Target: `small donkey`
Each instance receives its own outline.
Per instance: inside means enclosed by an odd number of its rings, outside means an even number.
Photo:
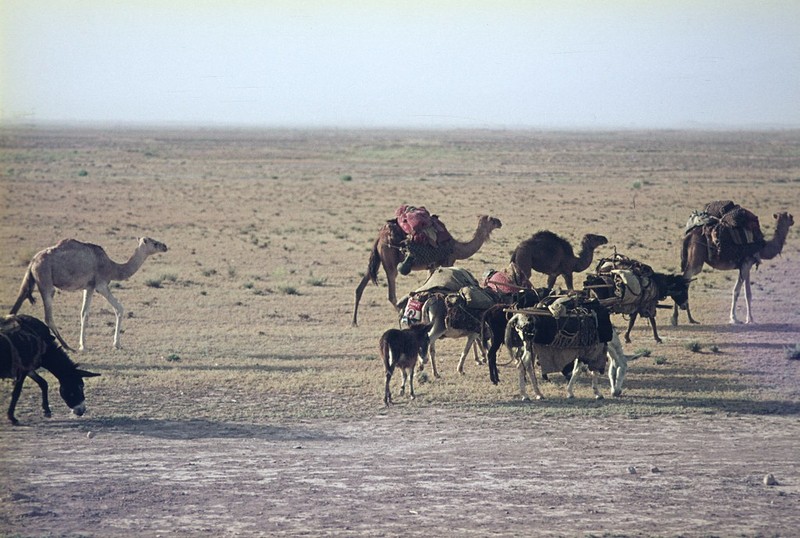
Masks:
[[[390,329],[383,333],[379,342],[380,351],[385,369],[385,389],[384,402],[387,407],[393,403],[389,386],[395,367],[400,367],[403,376],[400,394],[404,396],[407,378],[409,382],[411,400],[415,397],[413,385],[414,370],[418,360],[427,356],[430,342],[428,332],[431,328],[431,324],[418,324],[409,328],[403,329]]]

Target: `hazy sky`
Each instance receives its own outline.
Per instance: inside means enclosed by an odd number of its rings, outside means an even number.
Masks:
[[[674,0],[589,1],[545,0],[378,1],[132,0],[0,0],[0,117],[5,122],[66,121],[300,126],[645,128],[650,127],[800,127],[800,1]]]

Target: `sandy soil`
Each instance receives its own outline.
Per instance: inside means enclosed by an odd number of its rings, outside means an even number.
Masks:
[[[51,129],[0,130],[2,166],[0,185],[0,310],[12,305],[28,259],[38,250],[69,236],[103,245],[114,260],[125,261],[140,234],[167,242],[170,252],[151,258],[133,278],[113,288],[126,308],[122,350],[110,351],[113,314],[100,297],[94,301],[88,351],[71,356],[103,376],[87,381],[87,416],[70,419],[51,382],[52,420],[40,417],[38,389],[27,384],[16,412],[24,426],[0,425],[0,536],[199,536],[319,535],[794,536],[800,526],[800,421],[800,361],[787,360],[786,348],[800,343],[800,242],[793,227],[782,256],[754,272],[755,326],[727,324],[733,273],[704,271],[692,285],[692,309],[702,324],[671,327],[665,310],[657,319],[664,343],[656,346],[646,323],[637,324],[629,350],[648,347],[653,354],[632,364],[623,398],[594,401],[585,381],[573,401],[565,401],[563,382],[545,384],[545,401],[520,403],[513,368],[503,368],[500,386],[490,385],[485,367],[468,364],[464,377],[453,374],[461,341],[441,342],[443,379],[419,381],[415,402],[398,397],[390,410],[381,405],[383,371],[376,349],[379,333],[396,323],[383,286],[366,288],[357,329],[350,326],[353,292],[364,270],[377,228],[402,203],[425,205],[440,215],[456,238],[470,238],[479,212],[501,217],[504,227],[464,266],[479,275],[488,267],[502,267],[516,244],[540,228],[553,229],[577,245],[583,233],[604,233],[611,242],[598,255],[609,256],[614,248],[664,271],[677,271],[681,233],[689,213],[713,199],[731,198],[758,214],[768,237],[774,230],[773,211],[796,211],[800,200],[800,133],[670,133],[118,131]],[[77,342],[79,294],[58,293],[56,317],[68,342]],[[423,274],[401,277],[400,293],[418,285]],[[7,407],[11,384],[1,383],[0,407]],[[41,316],[39,302],[22,310]],[[777,485],[764,485],[766,474],[774,475]]]

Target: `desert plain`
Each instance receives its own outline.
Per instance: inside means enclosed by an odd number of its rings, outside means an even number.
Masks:
[[[457,240],[470,240],[480,214],[494,215],[504,223],[475,256],[458,264],[477,275],[505,266],[515,245],[540,229],[553,230],[577,247],[586,232],[609,237],[595,259],[619,252],[670,273],[679,273],[683,228],[690,214],[712,200],[731,199],[757,214],[768,239],[775,230],[774,212],[800,209],[800,132],[421,130],[280,130],[19,126],[0,129],[0,311],[12,307],[28,263],[36,252],[67,237],[101,245],[114,261],[125,262],[143,235],[165,242],[169,252],[150,257],[133,277],[111,288],[125,308],[121,350],[112,349],[114,313],[101,296],[92,304],[86,349],[70,357],[101,376],[86,380],[87,415],[70,417],[49,374],[53,418],[42,418],[37,385],[27,382],[15,414],[23,425],[0,424],[0,535],[9,536],[796,536],[800,527],[800,363],[792,353],[800,344],[800,235],[791,227],[782,254],[753,271],[754,325],[728,323],[735,272],[706,269],[691,284],[690,301],[698,325],[689,325],[683,312],[674,328],[665,309],[656,317],[663,344],[654,343],[648,322],[639,319],[625,350],[650,352],[630,365],[622,398],[594,399],[586,376],[578,382],[575,400],[566,400],[563,380],[542,384],[545,400],[521,402],[514,366],[501,367],[499,385],[490,384],[487,366],[468,362],[464,376],[455,372],[463,340],[441,340],[437,346],[441,378],[418,376],[415,401],[398,396],[399,375],[393,382],[395,406],[382,405],[384,373],[377,346],[380,333],[397,324],[383,275],[364,292],[357,327],[351,326],[353,299],[378,230],[402,203],[425,207],[439,216]],[[58,292],[54,318],[68,343],[78,344],[80,292]],[[426,276],[418,271],[397,280],[400,295],[417,287]],[[0,406],[8,407],[12,382],[0,382]],[[43,317],[41,300],[20,312]],[[543,286],[545,276],[534,273],[534,285]]]

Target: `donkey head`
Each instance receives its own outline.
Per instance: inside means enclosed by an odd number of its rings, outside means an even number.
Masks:
[[[63,377],[60,381],[59,391],[63,400],[76,416],[82,416],[86,410],[85,403],[83,378],[99,376],[101,374],[85,371],[77,368],[71,375]]]

